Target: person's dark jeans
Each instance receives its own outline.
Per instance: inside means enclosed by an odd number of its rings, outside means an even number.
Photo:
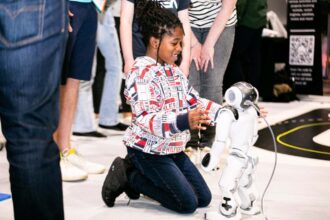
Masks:
[[[181,152],[176,154],[161,156],[148,154],[128,147],[128,156],[136,169],[133,170],[129,175],[129,184],[134,190],[147,196],[161,203],[164,207],[180,213],[192,213],[199,207],[206,207],[210,202],[212,197],[209,189],[205,181],[197,169],[192,163],[185,153]]]
[[[209,147],[211,148],[215,138],[215,126],[207,126],[207,129],[205,130],[190,130],[191,138],[187,144],[186,147],[191,147],[195,149],[199,148],[201,149],[205,147]]]
[[[216,127],[214,126],[207,126],[207,129],[205,130],[201,130],[200,133],[201,136],[199,146],[201,148],[207,147],[211,148],[213,144],[215,137],[215,133]]]
[[[52,136],[57,126],[59,111],[59,85],[67,32],[67,9],[65,0],[21,0],[17,1],[7,0],[1,0],[0,5],[0,110],[0,117],[3,133],[7,141],[6,147],[9,164],[10,179],[14,210],[15,220],[25,219],[59,220],[64,219],[62,185],[59,163],[59,151]]]
[[[187,144],[186,143],[186,148],[191,147],[194,149],[195,149],[199,148],[200,134],[199,130],[190,130],[190,133],[191,137]]]
[[[256,29],[251,28],[243,26],[237,26],[236,31],[233,49],[226,71],[224,79],[224,93],[232,85],[237,82],[241,81],[245,81],[251,84],[255,87],[260,91],[261,65],[261,49],[262,31],[263,27]]]

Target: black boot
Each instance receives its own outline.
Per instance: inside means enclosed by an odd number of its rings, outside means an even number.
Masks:
[[[132,189],[127,181],[127,185],[125,187],[124,191],[125,193],[130,199],[135,200],[139,199],[140,197],[140,193],[136,192],[133,188]],[[127,173],[132,171],[134,168],[132,163],[128,155],[126,155],[125,159],[124,159],[126,167],[127,167]]]
[[[103,184],[102,191],[102,197],[107,206],[112,207],[114,206],[115,199],[122,193],[124,192],[125,188],[125,187],[128,183],[126,172],[127,170],[124,159],[117,157],[113,162],[110,167],[109,171]]]

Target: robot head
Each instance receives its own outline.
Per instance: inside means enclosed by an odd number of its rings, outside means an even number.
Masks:
[[[238,82],[233,85],[228,89],[226,90],[225,95],[225,99],[227,104],[234,107],[238,109],[245,109],[249,107],[252,103],[256,104],[259,97],[259,95],[257,89],[250,84],[245,82]]]

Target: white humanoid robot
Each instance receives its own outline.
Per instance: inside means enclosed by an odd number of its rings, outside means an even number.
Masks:
[[[241,213],[251,215],[260,214],[260,209],[255,207],[254,203],[257,198],[256,191],[254,185],[254,170],[259,158],[250,150],[258,138],[257,129],[257,120],[259,115],[256,104],[258,97],[258,91],[252,86],[245,82],[238,82],[232,86],[226,91],[225,96],[226,105],[219,113],[217,120],[215,141],[212,146],[210,153],[206,154],[202,160],[202,169],[208,172],[217,166],[220,160],[220,156],[224,148],[229,144],[229,155],[227,161],[227,165],[224,169],[220,178],[219,185],[221,192],[221,200],[218,212],[205,213],[205,219],[241,219]]]

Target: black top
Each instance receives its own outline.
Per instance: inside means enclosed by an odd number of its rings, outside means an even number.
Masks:
[[[142,35],[139,30],[139,27],[136,20],[134,15],[133,25],[132,27],[133,37],[132,41],[133,49],[133,55],[134,59],[140,56],[144,56],[146,52],[146,46],[143,41],[142,36]],[[164,0],[166,1],[161,1],[161,3],[164,7],[172,12],[177,16],[179,11],[187,9],[189,6],[190,0]],[[128,1],[133,3],[134,5],[140,0],[128,0]]]

